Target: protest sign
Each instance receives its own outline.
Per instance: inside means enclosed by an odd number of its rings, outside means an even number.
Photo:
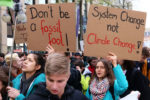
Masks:
[[[64,3],[62,4],[55,4],[37,5],[33,5],[27,6],[27,26],[28,38],[27,43],[28,49],[37,51],[41,51],[45,50],[47,45],[49,44],[53,46],[56,51],[75,51],[76,49],[76,33],[75,28],[76,23],[75,10],[75,3]]]
[[[16,25],[15,38],[15,43],[19,44],[20,43],[25,43],[27,40],[27,35],[26,24],[18,24]]]
[[[96,5],[91,5],[90,10],[88,16],[87,31],[84,37],[85,46],[84,50],[84,54],[88,56],[93,56],[104,57],[109,54],[108,53],[109,51],[113,52],[117,55],[119,59],[138,60],[139,60],[141,55],[142,47],[144,36],[146,13],[142,12],[135,11],[122,9],[116,8],[105,7]]]

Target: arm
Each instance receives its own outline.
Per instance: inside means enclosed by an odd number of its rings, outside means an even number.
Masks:
[[[117,63],[117,57],[114,53],[110,52],[109,51],[109,55],[107,57],[108,60],[111,61],[112,64],[114,68],[113,69],[114,74],[116,78],[116,80],[114,82],[114,91],[119,95],[120,95],[125,92],[128,87],[128,83],[126,79],[125,74],[124,74],[122,69],[120,65],[118,64]]]
[[[26,97],[22,94],[20,94],[20,91],[16,89],[9,86],[7,88],[8,92],[8,96],[11,98],[14,98],[16,100],[22,100]]]
[[[120,65],[118,64],[117,66],[113,68],[114,74],[116,78],[115,82],[114,83],[114,89],[117,94],[120,95],[124,93],[128,87],[128,83],[124,74]]]

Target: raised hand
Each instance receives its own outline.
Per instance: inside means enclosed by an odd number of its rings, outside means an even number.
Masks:
[[[111,60],[111,62],[115,68],[117,65],[117,58],[116,54],[112,53],[114,52],[109,52],[107,57],[106,57],[110,62]]]

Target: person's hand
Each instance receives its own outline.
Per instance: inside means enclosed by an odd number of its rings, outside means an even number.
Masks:
[[[81,68],[78,66],[76,66],[76,70],[78,70],[81,74]]]
[[[107,57],[106,57],[110,62],[111,60],[111,62],[115,68],[117,65],[117,57],[114,53],[110,52],[109,52]]]
[[[54,53],[55,51],[53,47],[49,44],[48,45],[46,48],[46,52],[47,50],[48,54]]]
[[[15,99],[19,94],[20,96],[20,91],[16,89],[9,86],[7,87],[8,95],[10,98],[14,98]]]

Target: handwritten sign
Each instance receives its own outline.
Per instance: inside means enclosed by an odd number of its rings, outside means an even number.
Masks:
[[[37,51],[41,51],[45,50],[47,45],[49,44],[53,46],[56,51],[75,51],[76,49],[76,41],[75,34],[76,36],[75,29],[76,18],[75,15],[75,3],[65,3],[63,4],[53,4],[39,5],[35,5],[27,6],[27,29],[29,34],[28,35],[27,46],[28,44],[28,49]]]
[[[141,55],[142,47],[144,36],[146,13],[129,10],[114,8],[104,7],[102,6],[92,5],[90,8],[89,14],[88,15],[87,32],[84,37],[85,46],[84,51],[85,55],[92,56],[96,56],[103,57],[107,56],[109,51],[113,52],[117,55],[119,59],[138,60],[139,60]]]
[[[15,39],[15,43],[19,44],[20,43],[25,43],[27,40],[27,35],[26,24],[17,24],[16,26]]]

